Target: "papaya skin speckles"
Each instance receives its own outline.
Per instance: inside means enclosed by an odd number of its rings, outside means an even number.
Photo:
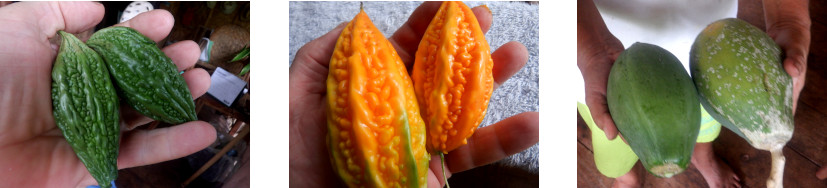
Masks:
[[[745,139],[755,148],[772,152],[772,168],[767,183],[767,187],[782,187],[784,157],[781,151],[792,136],[794,128],[794,121],[792,113],[792,78],[787,74],[782,65],[782,50],[763,30],[735,17],[713,22],[698,35],[690,51],[690,68],[696,84],[706,86],[698,88],[701,101],[708,113],[724,126]],[[712,76],[712,74],[733,75],[724,77]],[[734,89],[729,86],[736,85]]]

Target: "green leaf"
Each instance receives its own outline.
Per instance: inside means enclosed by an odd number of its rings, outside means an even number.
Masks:
[[[238,53],[230,62],[233,62],[241,60],[247,57],[249,57],[250,50],[249,47],[244,46],[246,47]]]
[[[250,65],[248,64],[244,67],[242,67],[244,68],[240,71],[239,76],[242,76],[248,73],[250,69]]]

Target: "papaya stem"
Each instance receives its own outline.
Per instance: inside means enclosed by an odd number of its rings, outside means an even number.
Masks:
[[[785,158],[783,154],[783,147],[770,150],[772,163],[770,175],[769,179],[767,181],[767,188],[779,188],[783,187],[783,172],[785,164]]]
[[[443,152],[439,152],[440,157],[441,161],[441,165],[442,173],[445,184],[448,187],[446,188],[450,188],[450,185],[448,183],[445,171],[445,163],[444,154]]]

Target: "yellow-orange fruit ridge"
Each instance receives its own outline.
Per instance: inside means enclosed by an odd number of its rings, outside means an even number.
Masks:
[[[327,123],[328,131],[327,142],[331,160],[335,173],[350,187],[425,187],[427,183],[427,174],[429,155],[425,147],[425,125],[421,118],[413,87],[404,64],[391,44],[373,24],[365,12],[361,10],[342,32],[337,41],[330,63],[326,85],[327,91]]]
[[[441,6],[426,31],[416,53],[412,76],[416,93],[428,131],[427,143],[429,151],[435,151],[446,153],[467,143],[467,139],[471,136],[484,118],[493,88],[493,77],[492,73],[493,63],[490,52],[489,46],[474,14],[471,9],[461,2],[449,2],[445,1]]]

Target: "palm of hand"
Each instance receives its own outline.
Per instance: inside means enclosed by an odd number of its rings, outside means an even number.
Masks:
[[[51,89],[51,68],[57,53],[57,48],[48,39],[55,39],[57,30],[64,30],[68,32],[78,32],[90,29],[102,19],[104,10],[102,5],[89,2],[50,2],[48,3],[16,3],[0,9],[0,15],[10,15],[0,22],[8,31],[0,31],[0,62],[0,108],[4,109],[0,114],[0,159],[0,181],[9,186],[22,185],[37,187],[59,187],[66,186],[79,187],[97,184],[87,171],[65,139],[52,118]],[[177,126],[149,131],[126,131],[121,138],[120,155],[118,161],[119,169],[161,162],[188,155],[209,145],[215,138],[215,130],[208,123],[195,121]],[[164,38],[172,28],[171,15],[165,11],[151,11],[119,25],[132,27],[156,41]],[[197,46],[192,40],[174,44],[162,50],[176,63],[180,69],[192,66],[197,58]],[[202,95],[209,86],[209,75],[203,69],[194,69],[186,72],[184,76],[194,97]],[[139,114],[126,105],[122,103],[121,116],[124,124],[130,128],[150,122],[152,120]]]
[[[290,70],[290,187],[331,187],[339,182],[330,163],[325,142],[327,131],[325,119],[325,82],[328,71],[328,63],[336,41],[344,25],[344,23],[324,35],[308,43],[299,50]],[[446,155],[446,174],[455,173],[493,162],[531,146],[538,142],[538,114],[534,112],[527,112],[509,118],[490,126],[479,129],[468,141],[469,144],[459,148]],[[410,67],[414,60],[414,56],[422,35],[439,7],[439,2],[426,2],[414,11],[407,22],[389,39],[403,61]],[[521,68],[527,60],[527,52],[524,46],[517,42],[511,42],[504,45],[493,53],[495,86],[499,86]],[[428,176],[430,187],[440,187],[444,183],[440,161],[438,156],[432,154]],[[484,33],[490,28],[492,16],[488,8],[477,7],[473,9]],[[491,149],[492,145],[501,147]]]

